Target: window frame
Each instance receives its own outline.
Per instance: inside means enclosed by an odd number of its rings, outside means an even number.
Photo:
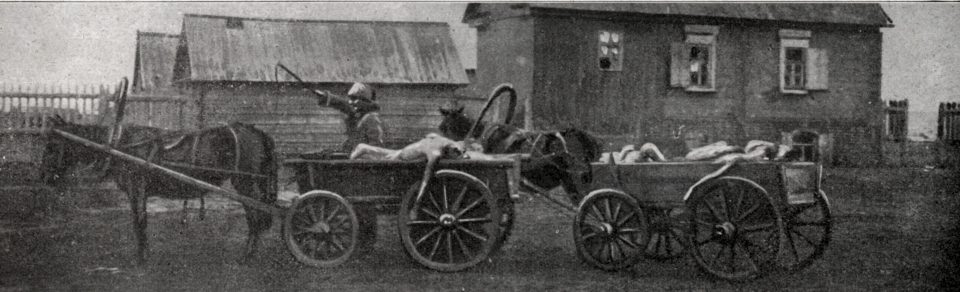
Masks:
[[[779,31],[780,40],[779,69],[779,87],[781,93],[786,94],[804,95],[809,93],[807,76],[808,72],[808,52],[810,48],[809,43],[811,35],[810,31],[800,30],[783,29]],[[788,65],[787,58],[787,50],[800,49],[802,58],[798,65],[802,66],[798,76],[802,81],[800,86],[788,86],[786,81]]]
[[[689,84],[683,87],[687,92],[716,92],[717,84],[716,74],[717,62],[717,35],[719,31],[719,27],[710,25],[686,25],[684,28],[685,35],[684,42],[686,51],[684,60],[688,69],[687,71],[690,76]],[[707,48],[706,72],[700,72],[700,74],[706,74],[707,84],[696,84],[692,75],[696,73],[692,69],[694,60],[689,52],[695,47],[703,47]]]
[[[623,70],[624,48],[624,31],[619,29],[598,29],[596,33],[597,41],[597,55],[596,62],[598,70],[602,72],[619,72]],[[607,68],[604,68],[601,63],[605,58],[609,58],[610,64]],[[608,39],[604,40],[603,35],[608,34]]]

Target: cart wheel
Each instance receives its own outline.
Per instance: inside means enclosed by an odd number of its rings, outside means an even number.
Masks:
[[[785,212],[786,240],[784,255],[781,260],[781,265],[788,271],[797,271],[807,267],[822,255],[831,238],[831,232],[832,218],[829,203],[824,191],[803,196],[795,202],[791,200]]]
[[[584,198],[578,209],[573,228],[573,233],[578,256],[585,262],[595,267],[609,271],[622,269],[631,266],[639,260],[639,255],[642,251],[641,244],[647,240],[647,230],[643,212],[635,199],[617,190],[606,189],[595,191]]]
[[[304,194],[295,201],[285,215],[283,236],[289,250],[298,261],[311,266],[327,268],[339,265],[348,260],[357,250],[360,224],[356,212],[351,204],[339,195],[331,192],[316,190]]]
[[[464,172],[449,170],[440,170],[433,176],[421,199],[417,200],[418,187],[404,196],[401,205],[398,225],[401,241],[407,254],[417,262],[431,269],[448,272],[457,271],[471,267],[488,258],[498,247],[498,242],[503,232],[501,225],[502,215],[497,200],[486,185],[475,177]]]
[[[730,280],[744,280],[756,278],[776,267],[776,261],[782,242],[783,224],[780,213],[765,190],[754,182],[740,177],[721,177],[698,187],[687,202],[691,218],[688,235],[693,250],[692,255],[701,269],[711,275]]]
[[[663,261],[678,258],[682,256],[686,247],[684,231],[675,218],[671,218],[670,213],[674,210],[670,208],[647,208],[645,211],[646,222],[649,229],[650,235],[644,247],[644,255],[646,258]]]

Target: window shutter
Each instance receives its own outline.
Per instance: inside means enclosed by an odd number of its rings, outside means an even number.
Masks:
[[[671,61],[670,65],[671,69],[670,74],[670,86],[675,87],[687,87],[690,83],[690,77],[688,60],[687,55],[689,51],[687,43],[671,43]]]
[[[807,66],[806,75],[806,89],[811,90],[824,90],[828,89],[828,63],[829,65],[828,53],[826,49],[818,49],[810,48],[807,49],[806,68]]]

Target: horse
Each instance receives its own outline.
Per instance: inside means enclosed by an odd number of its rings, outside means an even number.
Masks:
[[[273,139],[262,131],[250,125],[238,123],[204,129],[197,132],[185,134],[144,126],[126,125],[116,128],[118,133],[106,126],[76,124],[65,121],[58,115],[47,119],[52,129],[58,129],[81,137],[96,143],[115,145],[118,150],[178,171],[191,177],[215,185],[222,185],[228,178],[239,194],[273,205],[277,198],[277,172],[278,166]],[[146,201],[153,196],[175,199],[191,199],[203,197],[205,191],[125,161],[120,161],[110,155],[82,145],[56,134],[49,134],[41,164],[41,180],[48,185],[56,185],[71,167],[82,165],[98,165],[103,168],[103,175],[113,179],[120,190],[126,193],[132,213],[137,244],[137,264],[145,264],[148,246],[146,233],[147,223]],[[260,244],[262,233],[271,227],[273,218],[270,213],[244,206],[248,232],[243,261],[252,257]]]
[[[454,140],[474,139],[480,143],[484,153],[494,154],[523,153],[531,154],[531,158],[521,162],[521,176],[537,187],[548,190],[561,185],[572,203],[578,205],[583,196],[584,185],[592,179],[590,163],[599,159],[602,151],[602,143],[593,135],[581,129],[569,127],[556,131],[526,131],[507,124],[480,122],[471,137],[465,137],[476,120],[468,117],[463,113],[464,108],[462,106],[455,108],[438,108],[443,118],[438,128],[444,136]]]

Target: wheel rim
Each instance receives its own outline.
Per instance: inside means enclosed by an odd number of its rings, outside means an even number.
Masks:
[[[322,191],[312,191],[298,198],[288,211],[284,221],[284,238],[288,248],[297,260],[305,264],[318,267],[331,267],[339,265],[348,260],[354,254],[358,242],[359,226],[357,214],[351,204],[342,197],[333,193]]]
[[[418,202],[416,199],[418,188],[414,188],[404,197],[399,218],[400,235],[406,252],[416,261],[431,269],[442,271],[456,271],[472,267],[489,256],[495,248],[502,231],[500,226],[501,212],[494,197],[486,186],[476,178],[465,173],[453,171],[442,171],[437,173],[428,186],[422,198]]]
[[[639,259],[637,255],[642,251],[642,243],[647,239],[647,228],[643,219],[644,215],[635,200],[624,193],[613,191],[603,191],[588,195],[580,205],[573,230],[578,256],[587,263],[603,270],[618,270],[631,266]]]
[[[757,184],[742,178],[727,177],[718,179],[700,188],[688,202],[691,213],[689,240],[693,247],[693,256],[700,267],[707,273],[729,280],[743,280],[757,277],[770,270],[768,266],[775,262],[781,246],[781,238],[783,223],[779,212],[766,192]]]
[[[791,204],[787,207],[784,218],[786,229],[786,243],[781,261],[781,265],[788,271],[795,271],[803,269],[811,264],[822,255],[831,238],[832,217],[826,195],[822,191],[809,194],[811,200],[804,200],[796,204]]]
[[[650,208],[646,210],[646,220],[650,231],[650,235],[644,246],[644,257],[657,260],[668,260],[681,257],[686,249],[685,238],[682,228],[670,215],[672,209]]]

